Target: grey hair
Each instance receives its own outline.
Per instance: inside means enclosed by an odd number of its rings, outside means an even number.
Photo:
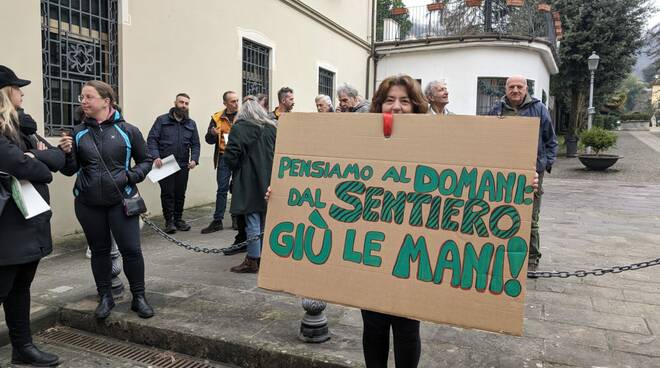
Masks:
[[[344,83],[344,84],[338,87],[337,89],[337,93],[338,97],[341,94],[345,94],[349,97],[357,98],[359,94],[357,90],[354,87],[347,83]]]
[[[268,124],[275,125],[275,122],[270,118],[265,110],[257,101],[249,99],[243,103],[236,117],[236,121],[244,120],[248,122],[262,126]]]
[[[427,98],[431,96],[433,92],[433,88],[436,86],[447,86],[447,82],[443,79],[439,79],[441,80],[436,80],[429,82],[424,90],[424,94]]]
[[[320,94],[322,95],[318,95],[315,99],[316,104],[317,103],[322,100],[327,104],[330,106],[332,106],[332,102],[331,97],[330,97],[327,95]]]

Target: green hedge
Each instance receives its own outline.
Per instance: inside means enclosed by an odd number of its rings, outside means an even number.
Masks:
[[[595,115],[594,120],[594,126],[602,128],[608,130],[615,130],[619,127],[619,123],[620,117],[617,115],[610,115],[598,114],[600,115]]]
[[[651,115],[647,113],[637,112],[632,113],[623,115],[620,116],[621,121],[649,121],[651,117]]]

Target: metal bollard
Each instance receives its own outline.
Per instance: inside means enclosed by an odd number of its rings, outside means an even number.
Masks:
[[[319,300],[304,298],[302,301],[302,305],[306,312],[301,322],[299,337],[302,341],[309,343],[321,343],[330,339],[329,329],[327,323],[327,318],[324,312],[327,306],[327,303]]]
[[[113,235],[111,234],[112,247],[110,255],[112,262],[112,277],[111,281],[113,298],[118,299],[122,298],[124,293],[124,286],[122,281],[119,276],[122,270],[122,265],[120,252],[118,251],[118,247]]]

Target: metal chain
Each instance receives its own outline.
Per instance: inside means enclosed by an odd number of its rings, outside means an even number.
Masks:
[[[527,271],[527,278],[561,278],[563,279],[571,277],[575,277],[582,278],[588,276],[602,276],[610,273],[615,274],[626,271],[637,270],[653,266],[660,265],[660,258],[652,260],[623,266],[615,266],[608,268],[599,268],[588,271],[586,270],[579,270],[571,272],[563,271]]]
[[[626,271],[637,270],[654,266],[660,265],[660,258],[652,260],[623,266],[615,266],[608,268],[599,268],[591,270],[579,270],[571,272],[565,271],[527,271],[527,278],[564,278],[575,277],[582,278],[588,276],[602,276],[610,273],[615,274]],[[212,254],[224,254],[225,251],[230,251],[248,244],[252,241],[262,239],[263,233],[248,239],[240,243],[221,248],[210,248],[195,246],[177,239],[164,232],[159,226],[150,220],[145,215],[141,215],[142,220],[160,236],[182,248],[199,253]]]
[[[225,251],[230,251],[246,245],[252,241],[262,239],[263,233],[250,238],[240,243],[221,248],[210,248],[195,246],[177,239],[166,233],[156,224],[150,220],[145,215],[141,215],[141,219],[153,230],[162,237],[178,246],[190,251],[193,251],[198,253],[213,254],[224,254]]]

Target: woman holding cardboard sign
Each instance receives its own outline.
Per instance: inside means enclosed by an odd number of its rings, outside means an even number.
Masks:
[[[22,103],[22,95],[21,87],[27,86],[31,81],[20,79],[8,67],[0,66],[0,158],[1,185],[0,193],[5,193],[0,198],[0,233],[2,237],[0,244],[0,302],[4,308],[6,321],[12,346],[12,364],[27,364],[39,366],[50,366],[59,364],[59,356],[41,351],[33,344],[30,328],[30,288],[40,260],[52,252],[52,241],[50,227],[51,212],[47,211],[27,220],[9,193],[12,178],[29,181],[44,200],[49,201],[48,185],[52,180],[51,168],[55,171],[64,164],[64,154],[58,149],[51,151],[46,149],[45,145],[34,142],[34,149],[29,150],[27,135],[22,132],[18,110]]]
[[[414,368],[418,366],[421,353],[420,322],[406,318],[366,310],[362,310],[363,326],[363,350],[367,368],[387,368],[389,350],[390,328],[392,329],[394,337],[394,347],[395,363],[397,368]],[[416,81],[406,75],[388,77],[381,83],[372,100],[370,112],[375,113],[390,113],[394,114],[409,113],[427,113],[428,106]],[[271,192],[270,187],[265,196],[266,200],[270,199]],[[534,179],[533,187],[538,190],[538,179]]]

